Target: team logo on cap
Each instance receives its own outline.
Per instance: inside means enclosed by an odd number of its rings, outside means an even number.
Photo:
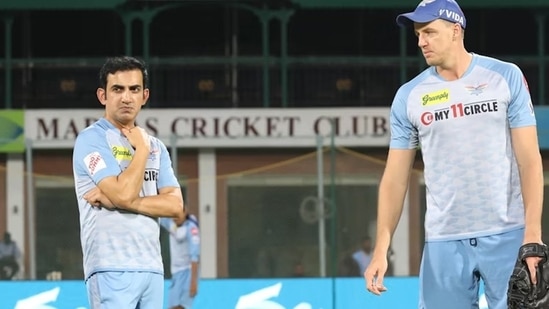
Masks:
[[[445,19],[448,20],[452,20],[462,25],[464,25],[464,18],[458,13],[451,10],[445,9],[440,9],[439,12],[439,16],[441,16]]]
[[[434,2],[437,0],[424,0],[420,2],[418,6],[426,6],[426,5]]]

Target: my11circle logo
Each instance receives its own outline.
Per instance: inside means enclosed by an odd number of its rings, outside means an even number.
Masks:
[[[487,101],[483,101],[464,104],[464,103],[451,104],[448,108],[439,109],[439,110],[425,112],[421,114],[420,119],[421,123],[426,126],[429,125],[434,121],[439,121],[458,118],[478,114],[496,112],[498,111],[498,101],[489,100]]]

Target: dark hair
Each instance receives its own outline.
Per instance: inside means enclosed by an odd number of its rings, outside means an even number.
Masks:
[[[101,68],[99,74],[99,86],[105,90],[107,86],[107,78],[109,74],[114,74],[117,72],[122,71],[141,70],[143,77],[143,87],[148,89],[148,74],[147,69],[145,63],[141,60],[134,57],[128,56],[121,56],[115,57],[108,58]]]

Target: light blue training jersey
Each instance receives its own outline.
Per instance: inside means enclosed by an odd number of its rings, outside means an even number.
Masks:
[[[390,149],[414,149],[420,146],[423,157],[427,207],[425,221],[426,241],[463,239],[500,233],[524,227],[524,213],[518,169],[511,143],[510,129],[536,125],[534,110],[526,81],[520,69],[514,64],[479,55],[473,54],[472,62],[462,78],[452,81],[445,81],[437,73],[434,67],[428,68],[398,90],[391,108],[391,134]]]
[[[117,176],[126,169],[133,157],[134,150],[120,130],[103,117],[79,134],[76,140],[73,153],[73,168],[76,194],[78,202],[80,216],[81,242],[83,253],[84,274],[86,279],[96,272],[103,271],[136,271],[153,272],[163,274],[163,266],[160,248],[158,219],[139,214],[122,211],[102,209],[93,207],[83,198],[84,194],[93,188],[102,180],[107,177]],[[151,136],[151,147],[145,170],[143,187],[139,196],[148,196],[157,195],[158,189],[166,187],[181,187],[173,171],[170,157],[164,144],[157,138]]]
[[[171,269],[171,273],[174,274],[180,271],[185,270],[190,268],[192,262],[199,262],[200,252],[200,236],[199,227],[197,219],[194,215],[188,215],[187,218],[181,226],[177,226],[173,219],[169,218],[160,218],[160,224],[170,233],[170,247]]]

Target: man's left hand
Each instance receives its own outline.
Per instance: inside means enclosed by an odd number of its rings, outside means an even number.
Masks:
[[[95,187],[83,195],[83,198],[94,207],[103,207],[111,210],[116,208],[116,207],[102,192],[98,187]]]

